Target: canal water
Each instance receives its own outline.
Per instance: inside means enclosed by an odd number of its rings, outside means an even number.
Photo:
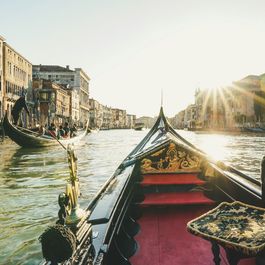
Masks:
[[[45,229],[56,221],[58,209],[57,202],[58,194],[64,191],[66,180],[69,176],[66,153],[61,146],[53,148],[41,149],[22,149],[9,140],[5,140],[0,146],[0,155],[1,159],[0,168],[0,264],[39,264],[42,259],[41,248],[38,238]],[[82,208],[86,208],[87,204],[102,185],[106,181],[129,152],[135,147],[148,131],[122,130],[110,130],[89,134],[75,146],[78,159],[78,172],[81,184],[81,193],[80,204]],[[217,160],[224,161],[256,179],[260,179],[260,162],[265,153],[265,134],[220,134],[198,133],[186,131],[177,131],[184,137]]]

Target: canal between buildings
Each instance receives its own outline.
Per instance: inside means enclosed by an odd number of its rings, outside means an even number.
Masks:
[[[0,264],[39,264],[42,259],[41,248],[38,238],[48,225],[54,224],[57,218],[57,213],[59,208],[57,204],[58,194],[64,191],[66,180],[69,175],[66,153],[60,146],[54,148],[40,149],[22,149],[9,140],[5,140],[0,146],[0,155],[1,159],[0,172]],[[81,185],[81,192],[80,205],[84,209],[93,196],[114,171],[120,163],[145,135],[148,131],[122,130],[110,130],[89,134],[79,143],[75,147],[78,159],[78,172]],[[254,178],[260,179],[260,162],[265,153],[265,134],[220,134],[198,133],[186,131],[177,131],[184,137],[217,160],[221,160],[233,166]]]

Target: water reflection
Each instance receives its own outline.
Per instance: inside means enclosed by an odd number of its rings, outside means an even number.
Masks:
[[[214,134],[204,133],[198,133],[183,131],[178,131],[179,133],[208,154],[214,159],[223,161],[229,165],[233,166],[250,176],[257,179],[260,179],[260,163],[262,158],[265,154],[265,139],[264,134],[253,134],[249,133],[241,134],[243,133],[233,134],[223,134],[219,133]]]
[[[39,264],[42,257],[38,237],[47,226],[55,222],[58,210],[57,197],[60,192],[64,191],[65,181],[68,176],[68,167],[66,159],[66,153],[61,147],[42,149],[22,149],[10,141],[0,144],[1,163],[0,168],[0,250],[0,264]],[[75,147],[78,159],[78,165],[82,196],[80,201],[81,207],[86,208],[88,202],[110,176],[125,157],[138,143],[146,135],[147,131],[122,130],[110,130],[88,135]],[[261,135],[250,135],[200,134],[184,131],[177,131],[184,137],[217,160],[223,160],[245,172],[252,177],[259,178],[260,170],[260,162],[265,152],[265,138]]]
[[[0,235],[1,233],[0,247],[2,250],[0,256],[0,264],[37,264],[40,259],[40,249],[38,239],[40,228],[44,229],[48,223],[55,220],[50,213],[49,207],[55,214],[57,208],[55,205],[57,195],[54,193],[55,189],[60,189],[63,185],[65,176],[67,175],[67,169],[65,161],[66,154],[58,148],[51,150],[40,150],[36,149],[28,150],[20,148],[11,142],[8,141],[1,145],[1,156],[3,160],[0,173],[0,198],[1,202],[0,211]],[[54,200],[52,204],[49,200],[50,196]]]

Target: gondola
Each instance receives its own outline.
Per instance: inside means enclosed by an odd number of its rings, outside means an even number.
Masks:
[[[145,124],[143,123],[135,123],[134,130],[141,131],[145,129]]]
[[[36,148],[54,146],[58,146],[58,140],[50,135],[43,135],[25,128],[18,126],[13,125],[9,120],[6,113],[4,117],[3,122],[3,127],[5,135],[7,136],[13,141],[22,147],[29,148]],[[77,142],[87,134],[87,133],[86,129],[73,138],[62,138],[59,142],[65,146],[69,144]]]
[[[78,203],[73,203],[73,194],[77,183],[73,182],[72,192],[66,192],[59,195],[59,219],[56,225],[48,227],[40,237],[45,264],[133,265],[191,265],[264,264],[264,250],[249,247],[247,254],[242,250],[239,243],[234,244],[227,240],[219,241],[216,234],[219,227],[206,223],[213,232],[212,236],[208,236],[198,230],[203,219],[213,216],[224,216],[225,224],[223,228],[229,235],[231,240],[239,240],[239,236],[230,237],[235,231],[233,225],[239,218],[239,208],[243,207],[242,213],[246,214],[253,210],[257,218],[258,211],[264,212],[265,199],[263,183],[265,176],[263,172],[261,182],[250,177],[237,170],[233,167],[212,159],[204,152],[179,135],[171,126],[167,120],[161,107],[156,123],[143,139],[122,162],[114,173],[97,193],[82,214],[77,218]],[[263,217],[259,216],[258,223],[265,225],[265,213]],[[247,230],[250,234],[255,230],[260,238],[263,234],[257,229]],[[215,212],[228,207],[233,207],[219,215]],[[237,219],[233,219],[232,213],[236,214]]]
[[[244,132],[259,133],[265,133],[265,129],[260,127],[243,127],[242,126],[241,131]]]

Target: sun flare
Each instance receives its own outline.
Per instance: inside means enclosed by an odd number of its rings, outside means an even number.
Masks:
[[[201,139],[200,146],[203,151],[204,151],[211,157],[215,160],[217,161],[221,161],[225,160],[226,154],[227,139],[222,135],[213,134],[211,135],[207,135],[207,137],[202,137]]]

